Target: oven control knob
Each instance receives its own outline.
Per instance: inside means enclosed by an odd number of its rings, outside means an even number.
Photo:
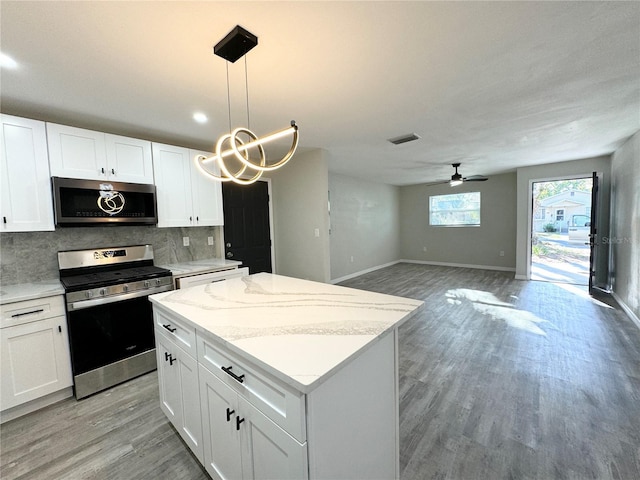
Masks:
[[[126,284],[124,284],[122,288],[123,288],[123,292],[128,292],[129,290],[129,286]]]
[[[92,298],[94,294],[93,291],[89,290],[85,292],[85,294],[86,298]]]
[[[101,296],[105,296],[106,294],[106,290],[105,288],[101,288],[99,291],[99,293]]]
[[[160,285],[161,281],[159,278],[157,279],[155,279],[156,284],[157,286]]]
[[[150,282],[149,280],[145,280],[144,283],[144,287],[146,288],[150,288],[151,284],[150,286]]]

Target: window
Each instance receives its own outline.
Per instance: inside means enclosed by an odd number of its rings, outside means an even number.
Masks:
[[[469,192],[463,193],[433,196],[429,196],[429,224],[435,226],[480,226],[480,192]]]

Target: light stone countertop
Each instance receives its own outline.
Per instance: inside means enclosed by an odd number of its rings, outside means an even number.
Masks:
[[[208,333],[232,351],[247,359],[301,392],[308,393],[338,370],[341,365],[353,358],[386,333],[399,326],[418,312],[424,306],[421,301],[265,273],[237,278],[149,296],[155,307],[177,315],[182,320],[192,325],[200,332]]]
[[[171,270],[174,278],[218,271],[240,266],[242,262],[232,260],[228,260],[220,258],[213,258],[209,259],[176,263],[172,264],[156,265],[159,267]]]
[[[5,304],[28,300],[43,298],[59,295],[64,295],[65,291],[58,279],[53,279],[49,280],[41,281],[30,283],[7,285],[0,286],[0,304]]]

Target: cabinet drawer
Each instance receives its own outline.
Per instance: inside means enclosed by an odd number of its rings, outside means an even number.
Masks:
[[[40,320],[57,316],[62,316],[66,315],[64,302],[62,294],[55,296],[38,299],[17,302],[6,304],[0,306],[0,328],[4,328]]]
[[[306,441],[305,402],[305,395],[285,385],[265,372],[243,360],[213,340],[198,333],[198,359],[201,364],[246,399],[260,411],[302,444]]]
[[[180,277],[176,279],[176,285],[178,289],[182,288],[186,288],[199,285],[213,283],[233,278],[245,276],[249,275],[249,271],[247,267],[241,268],[234,268],[222,271],[212,272]]]
[[[168,335],[166,337],[170,339],[192,357],[196,358],[196,341],[195,328],[192,327],[181,321],[166,315],[157,309],[154,309],[154,320],[156,327]]]

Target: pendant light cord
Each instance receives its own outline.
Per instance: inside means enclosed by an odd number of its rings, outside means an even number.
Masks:
[[[247,128],[250,129],[251,127],[250,122],[249,103],[248,82],[247,64],[247,60],[246,53],[244,57],[245,69],[245,84],[246,98],[247,120]]]
[[[231,133],[232,129],[231,122],[231,118],[230,97],[230,93],[229,74],[229,70],[228,66],[229,62],[226,62],[226,71],[227,89],[227,93],[228,113],[229,133]]]

